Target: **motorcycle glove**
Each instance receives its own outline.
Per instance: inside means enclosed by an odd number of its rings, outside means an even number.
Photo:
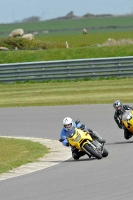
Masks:
[[[83,130],[85,129],[85,125],[83,124],[81,124],[80,129]]]
[[[123,125],[122,124],[118,124],[118,127],[121,129],[123,129]]]
[[[62,142],[66,139],[60,138],[59,141]]]
[[[123,107],[125,110],[129,110],[131,108],[127,105],[123,105]]]
[[[75,122],[76,125],[79,124],[80,120],[78,118]]]

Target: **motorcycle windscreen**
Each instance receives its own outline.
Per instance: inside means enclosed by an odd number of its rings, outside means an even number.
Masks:
[[[75,132],[75,127],[71,127],[73,128],[67,132],[66,137],[68,138],[72,138],[74,136]]]

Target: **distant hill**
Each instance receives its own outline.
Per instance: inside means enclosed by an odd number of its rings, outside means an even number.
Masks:
[[[72,19],[77,19],[81,18],[81,17],[74,15],[73,11],[70,12],[65,16],[54,18],[49,20],[49,21],[52,20],[62,20],[67,19],[65,20]]]
[[[81,16],[76,16],[73,11],[70,11],[69,13],[64,16],[59,17],[47,20],[42,20],[45,21],[65,20],[79,19],[94,18],[102,18],[100,17],[105,18],[113,17],[124,16],[122,17],[127,16],[133,16],[133,14],[119,15],[107,14],[109,13],[105,14],[100,14],[94,15],[96,14],[87,13]],[[28,23],[32,22],[36,22],[43,21],[39,19],[41,18],[37,16],[32,16],[27,18],[26,18],[20,21],[16,21],[13,23],[23,23],[27,22],[25,23],[30,22]]]
[[[86,14],[82,16],[78,16],[74,15],[74,12],[72,11],[70,12],[64,16],[59,17],[48,20],[46,21],[57,20],[65,20],[66,18],[66,20],[70,19],[74,19],[89,18],[93,18],[91,17],[95,18],[96,16],[96,18],[101,17],[113,17],[117,15],[109,14],[99,14],[95,15],[90,13],[86,13]],[[122,15],[118,15],[116,16],[120,16]],[[124,16],[123,14],[122,16]]]

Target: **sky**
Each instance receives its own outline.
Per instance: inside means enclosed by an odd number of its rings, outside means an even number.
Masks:
[[[129,14],[133,13],[133,0],[0,0],[0,23],[12,23],[16,21],[21,21],[26,18],[33,16],[37,16],[40,17],[40,20],[47,20],[67,15],[70,11],[73,11],[75,16],[80,16],[84,15],[88,13],[95,14],[109,14],[118,15]]]

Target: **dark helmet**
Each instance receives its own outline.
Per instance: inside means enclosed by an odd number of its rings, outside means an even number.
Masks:
[[[123,106],[123,105],[121,101],[119,100],[115,100],[113,104],[113,107],[117,110],[121,110],[122,112]]]

